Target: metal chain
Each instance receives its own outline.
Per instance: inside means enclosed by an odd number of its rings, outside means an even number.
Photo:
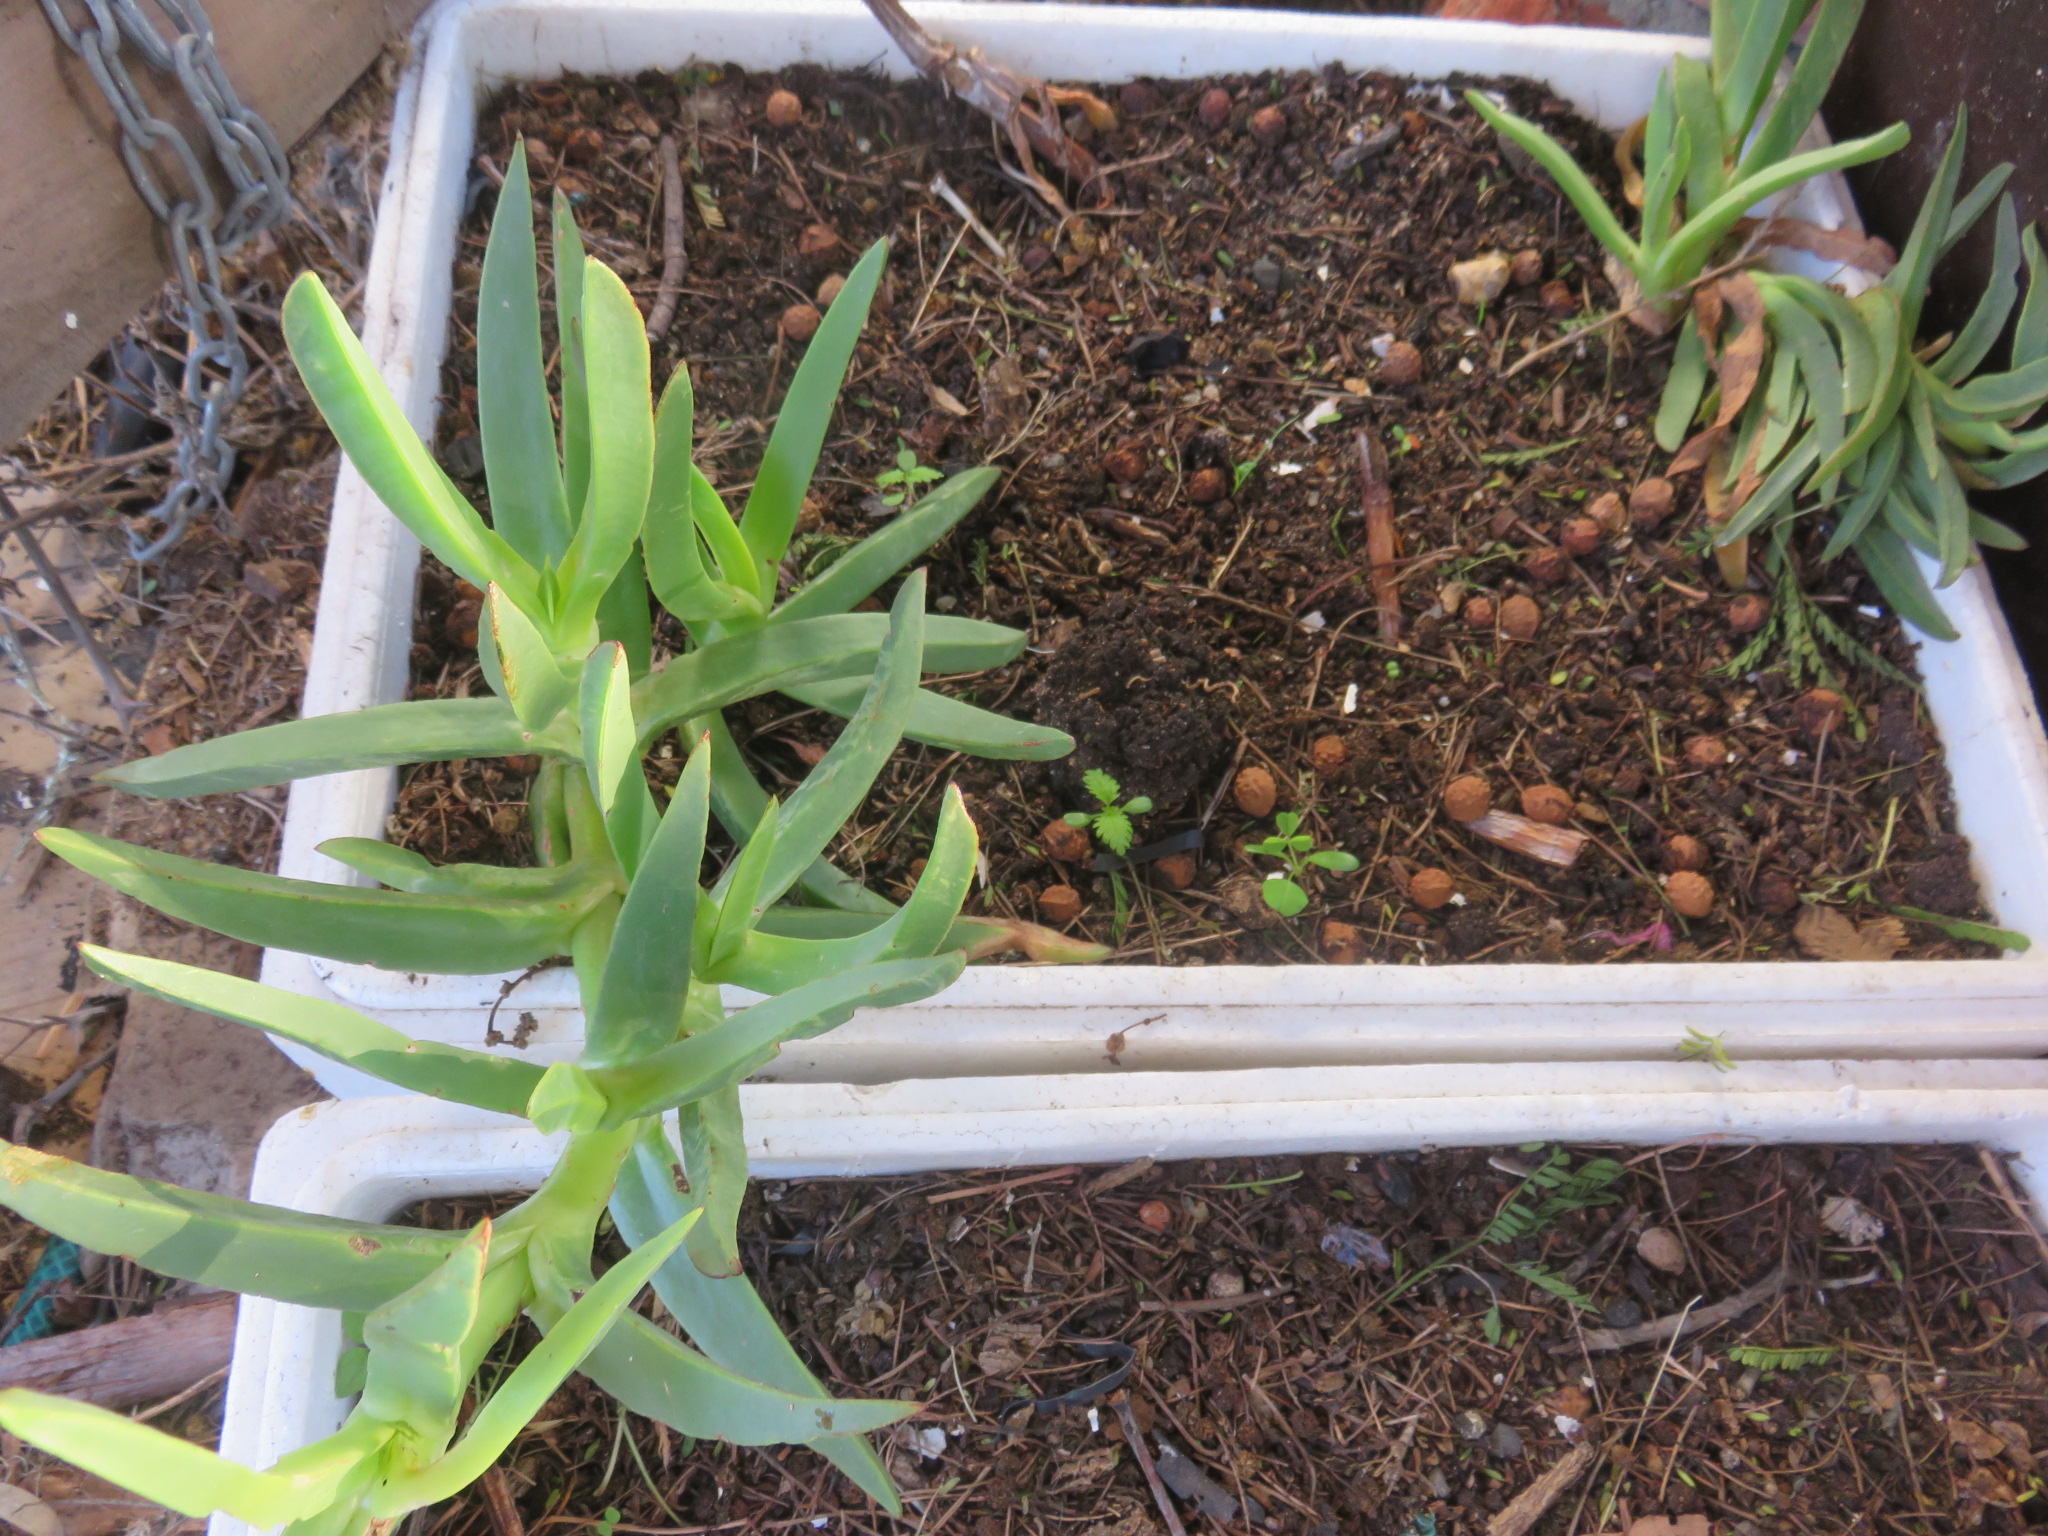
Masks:
[[[65,0],[39,0],[58,38],[81,57],[120,124],[120,154],[143,201],[168,228],[189,338],[179,394],[160,393],[160,409],[177,436],[174,479],[151,516],[163,525],[152,541],[129,529],[129,553],[139,563],[158,559],[181,538],[196,510],[207,504],[225,510],[225,488],[233,473],[236,455],[221,431],[247,383],[248,365],[233,307],[222,286],[221,258],[251,236],[280,223],[290,209],[289,169],[284,151],[262,118],[240,103],[218,59],[211,26],[198,0],[153,0],[176,34],[168,43],[135,0],[81,0],[88,19],[75,27],[64,11]],[[224,209],[191,141],[175,126],[154,115],[121,56],[125,42],[151,69],[175,76],[200,119],[233,196]],[[158,173],[164,166],[176,170],[172,191]]]

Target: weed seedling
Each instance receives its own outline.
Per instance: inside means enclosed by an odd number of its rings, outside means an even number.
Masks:
[[[1294,917],[1307,907],[1308,896],[1298,880],[1308,866],[1336,872],[1350,872],[1360,867],[1357,857],[1340,850],[1316,850],[1311,835],[1298,831],[1303,817],[1297,812],[1283,811],[1274,816],[1278,834],[1247,845],[1247,852],[1283,860],[1285,869],[1267,874],[1260,891],[1267,906],[1284,917]]]
[[[1091,830],[1096,839],[1109,851],[1120,856],[1128,854],[1134,838],[1133,818],[1150,812],[1154,804],[1148,796],[1137,796],[1121,804],[1121,786],[1115,778],[1104,770],[1090,769],[1083,774],[1086,790],[1099,802],[1100,810],[1070,812],[1063,818],[1069,825]]]
[[[1737,1064],[1727,1052],[1722,1035],[1709,1035],[1692,1026],[1677,1044],[1676,1049],[1681,1059],[1689,1061],[1702,1061],[1723,1072],[1737,1070]]]
[[[883,504],[890,507],[900,507],[916,499],[917,488],[944,478],[940,470],[920,464],[916,452],[906,445],[899,448],[895,468],[878,474],[875,482]]]

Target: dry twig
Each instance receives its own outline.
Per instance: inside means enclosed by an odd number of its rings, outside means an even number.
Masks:
[[[658,342],[663,338],[673,321],[688,268],[684,213],[685,191],[680,169],[678,144],[674,135],[668,133],[659,140],[659,152],[662,169],[664,228],[664,265],[656,297],[646,328],[649,342]]]
[[[1393,644],[1400,639],[1401,617],[1397,569],[1400,554],[1398,536],[1395,528],[1393,495],[1387,480],[1384,452],[1368,431],[1358,433],[1363,510],[1367,529],[1367,547],[1381,639]]]
[[[1624,1329],[1597,1329],[1586,1332],[1581,1341],[1552,1347],[1554,1353],[1567,1353],[1582,1347],[1589,1352],[1609,1352],[1638,1344],[1679,1338],[1738,1317],[1755,1306],[1775,1296],[1786,1284],[1790,1273],[1782,1264],[1755,1284],[1710,1306],[1691,1308]]]
[[[1487,1527],[1487,1536],[1523,1536],[1564,1492],[1583,1475],[1596,1458],[1597,1448],[1589,1442],[1575,1447],[1490,1520]]]

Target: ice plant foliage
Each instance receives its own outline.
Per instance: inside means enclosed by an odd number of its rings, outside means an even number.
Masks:
[[[824,856],[904,736],[991,756],[1057,757],[1068,739],[923,690],[922,672],[976,670],[1015,656],[1021,633],[926,613],[923,572],[903,576],[886,613],[851,612],[957,522],[994,480],[990,470],[953,477],[780,602],[781,564],[886,252],[877,246],[858,265],[799,367],[738,521],[693,461],[690,382],[680,367],[653,408],[647,338],[626,287],[583,250],[559,196],[552,231],[561,368],[559,418],[546,381],[528,175],[515,152],[492,226],[480,295],[479,404],[492,513],[488,525],[438,469],[317,280],[302,277],[285,303],[286,338],[311,393],[358,470],[425,546],[488,594],[480,657],[491,698],[411,702],[259,729],[123,766],[105,777],[148,796],[232,791],[349,769],[520,752],[544,759],[531,795],[538,866],[441,865],[372,839],[331,840],[322,851],[377,884],[325,884],[233,870],[59,828],[43,834],[51,851],[161,911],[258,944],[395,969],[487,973],[569,958],[586,1006],[582,1054],[549,1067],[409,1037],[345,1007],[224,974],[88,946],[85,960],[109,980],[276,1034],[400,1088],[526,1119],[563,1140],[556,1169],[523,1204],[462,1234],[308,1216],[116,1174],[0,1142],[0,1202],[73,1241],[193,1282],[344,1312],[353,1349],[336,1389],[358,1397],[339,1432],[258,1471],[113,1413],[24,1390],[0,1391],[0,1427],[186,1514],[220,1511],[313,1536],[356,1536],[454,1493],[486,1469],[569,1373],[579,1370],[626,1405],[691,1437],[811,1445],[892,1511],[897,1497],[864,1435],[904,1417],[912,1404],[831,1399],[800,1361],[741,1272],[737,1223],[748,1170],[737,1086],[781,1049],[869,1009],[932,996],[975,955],[1018,944],[1042,958],[1091,959],[1103,952],[1026,925],[960,917],[978,861],[977,836],[957,789],[947,791],[924,871],[900,908],[867,891]],[[846,718],[834,745],[785,799],[769,797],[751,777],[718,711],[772,688]],[[469,1409],[478,1363],[523,1314],[542,1330],[542,1343]],[[678,728],[686,766],[663,804],[641,766],[651,743]],[[648,587],[689,632],[689,649],[663,662],[652,656]],[[592,1258],[606,1214],[630,1252],[599,1276]],[[688,1341],[630,1309],[650,1283]],[[707,884],[707,846],[716,816],[736,848]],[[763,995],[728,1014],[721,982]]]

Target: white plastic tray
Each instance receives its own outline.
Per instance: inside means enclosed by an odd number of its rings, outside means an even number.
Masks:
[[[865,1081],[942,1072],[1111,1070],[1105,1037],[1142,1020],[1120,1064],[1140,1068],[1209,1068],[1299,1062],[1665,1057],[1688,1026],[1726,1035],[1736,1055],[2032,1055],[2048,1051],[2048,943],[2027,960],[1850,965],[1803,963],[1684,966],[1216,967],[1201,970],[982,968],[930,1005],[856,1020],[778,1063],[781,1076]],[[397,103],[389,171],[365,294],[365,341],[416,426],[430,433],[450,307],[454,251],[480,93],[507,79],[676,67],[695,58],[766,68],[799,61],[908,70],[859,0],[443,0],[423,20]],[[1674,51],[1703,52],[1705,40],[1599,30],[1247,11],[931,1],[915,8],[936,33],[1052,79],[1097,81],[1342,64],[1434,79],[1457,72],[1537,78],[1602,125],[1619,128],[1647,110],[1656,77]],[[2048,942],[2048,747],[2017,656],[1981,568],[1938,596],[1964,639],[1920,647],[1929,710],[1948,754],[1959,814],[1987,900],[2001,923]],[[347,468],[337,489],[304,714],[359,708],[403,697],[418,547]],[[413,978],[270,951],[265,979],[367,1008],[416,1035],[479,1046],[500,978]],[[283,874],[322,879],[352,878],[312,850],[329,836],[381,836],[396,780],[386,769],[304,781],[292,787],[279,864]],[[505,1000],[505,1021],[533,1012],[536,1055],[572,1050],[582,1025],[565,976],[541,975]],[[1801,188],[1796,212],[1829,228],[1854,218],[1838,180]],[[285,1046],[338,1095],[382,1091],[367,1079]]]
[[[1986,1143],[2021,1155],[2020,1180],[2038,1207],[2048,1185],[2048,1062],[1806,1062],[1750,1063],[1727,1075],[1701,1064],[1413,1066],[930,1080],[886,1085],[750,1085],[742,1089],[754,1173],[777,1178],[1160,1159],[1518,1144],[1532,1141],[1656,1145],[1704,1135],[1775,1142]],[[413,1096],[329,1101],[288,1115],[265,1137],[256,1162],[251,1198],[318,1213],[379,1221],[419,1198],[533,1188],[552,1165],[558,1143],[521,1122]],[[337,1427],[345,1406],[330,1390],[340,1338],[338,1313],[250,1298],[241,1303],[220,1448],[227,1457],[258,1466]],[[210,1536],[249,1536],[243,1523],[216,1515]]]

